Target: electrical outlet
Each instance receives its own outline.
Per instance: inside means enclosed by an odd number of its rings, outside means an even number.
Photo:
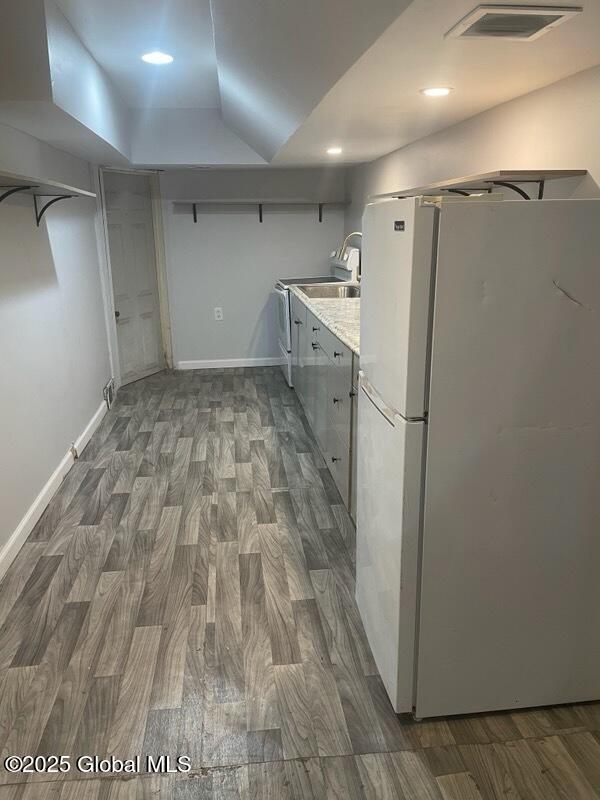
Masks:
[[[223,311],[222,307],[215,307],[214,310],[214,317],[216,321],[223,321]]]

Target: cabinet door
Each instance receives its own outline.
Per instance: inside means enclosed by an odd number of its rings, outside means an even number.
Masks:
[[[357,501],[357,416],[358,400],[356,387],[353,385],[352,389],[351,408],[351,430],[350,453],[350,505],[349,509],[352,520],[356,523]],[[358,358],[355,354],[353,357],[358,363]]]
[[[318,411],[317,390],[318,384],[319,362],[319,354],[318,335],[320,324],[311,312],[307,310],[306,329],[306,358],[305,362],[306,388],[306,399],[305,412],[310,425],[314,433],[316,433],[316,422]]]
[[[330,371],[335,369],[334,365],[328,359],[319,342],[319,348],[316,352],[315,389],[314,388],[315,400],[315,417],[313,430],[322,452],[326,452],[328,447],[328,410],[327,405],[328,401],[327,397]]]
[[[298,327],[298,383],[295,389],[306,411],[307,399],[307,379],[308,359],[307,346],[309,339],[307,334],[305,322],[301,322]]]
[[[333,363],[328,371],[326,393],[327,411],[330,425],[335,431],[341,440],[350,443],[351,418],[351,364],[339,366]]]
[[[300,401],[304,404],[305,400],[304,395],[304,360],[306,317],[307,311],[305,306],[292,294],[291,300],[292,344],[292,382]]]
[[[328,444],[325,456],[327,465],[335,482],[343,501],[344,505],[348,508],[350,471],[349,470],[349,445],[347,441],[342,441],[333,428],[330,427],[328,431]]]
[[[299,375],[299,332],[300,324],[292,319],[291,342],[291,362],[292,384],[294,388],[298,391]]]

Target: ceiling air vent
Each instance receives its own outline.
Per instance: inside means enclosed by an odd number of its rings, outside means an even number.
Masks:
[[[493,5],[482,4],[467,15],[447,33],[445,37],[460,38],[499,38],[515,41],[532,41],[582,11],[582,7],[548,6]]]

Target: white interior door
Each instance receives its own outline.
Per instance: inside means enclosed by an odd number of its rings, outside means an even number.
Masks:
[[[164,369],[165,361],[162,342],[152,215],[149,180],[148,176],[107,173],[105,177],[105,190],[109,243],[121,378],[122,385]]]

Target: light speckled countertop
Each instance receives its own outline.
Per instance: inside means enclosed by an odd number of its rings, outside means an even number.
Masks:
[[[291,285],[290,289],[302,303],[336,336],[357,355],[359,355],[360,337],[360,298],[308,298],[297,286]]]

